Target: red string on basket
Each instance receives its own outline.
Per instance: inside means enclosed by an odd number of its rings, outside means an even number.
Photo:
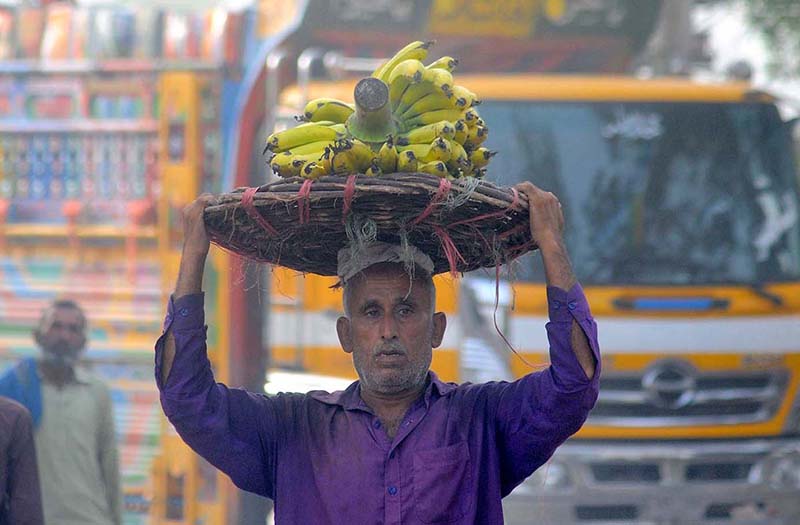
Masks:
[[[264,218],[255,208],[254,203],[254,196],[257,192],[259,188],[257,187],[248,187],[242,195],[241,204],[247,214],[271,236],[278,236],[277,230],[270,224]]]
[[[416,217],[410,224],[411,227],[415,226],[431,214],[436,206],[444,200],[448,194],[451,188],[451,182],[445,178],[441,178],[439,186],[436,194],[428,205],[419,216]]]
[[[298,200],[299,222],[301,224],[307,224],[310,220],[310,205],[309,196],[311,191],[311,187],[313,183],[313,179],[306,179],[301,186],[300,190],[298,192]]]
[[[344,224],[351,208],[355,190],[355,183],[357,175],[353,174],[353,175],[348,176],[345,186],[344,191],[344,203],[342,213],[342,221]]]
[[[519,202],[519,193],[515,188],[511,188],[513,195],[513,199],[507,208],[500,211],[473,217],[452,223],[447,226],[449,228],[456,226],[480,221],[481,220],[504,216],[508,211],[516,207]]]
[[[460,259],[465,265],[466,262],[450,236],[444,228],[435,225],[432,227],[435,234],[439,237],[441,245],[449,264],[450,272],[453,277],[457,276],[457,259]]]

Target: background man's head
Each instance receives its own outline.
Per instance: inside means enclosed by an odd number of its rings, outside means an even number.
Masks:
[[[416,268],[412,278],[402,263],[382,262],[367,267],[343,283],[343,298],[345,315],[337,320],[337,332],[344,352],[353,353],[353,361],[364,389],[379,395],[394,395],[414,391],[423,385],[432,360],[432,349],[441,344],[447,322],[443,313],[435,313],[435,289],[431,276],[424,269]]]
[[[86,318],[83,311],[78,304],[70,300],[57,300],[43,310],[38,326],[33,333],[36,342],[42,350],[45,359],[59,365],[66,366],[72,366],[76,362],[86,343]]]

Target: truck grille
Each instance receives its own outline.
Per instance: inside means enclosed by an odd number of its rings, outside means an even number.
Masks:
[[[768,420],[774,416],[785,393],[789,372],[779,369],[726,372],[699,372],[683,361],[660,361],[641,374],[604,373],[601,378],[599,399],[589,418],[589,424],[636,427],[691,426],[754,423]]]

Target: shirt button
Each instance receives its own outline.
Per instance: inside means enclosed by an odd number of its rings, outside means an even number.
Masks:
[[[388,489],[388,493],[393,496],[396,495],[397,492],[397,488],[394,486],[390,486]]]
[[[186,309],[185,307],[180,309],[179,313],[182,317],[186,317],[189,315],[189,311],[187,307]]]
[[[381,422],[379,420],[375,420],[377,421],[374,421],[373,425],[375,429],[379,429],[381,426]]]
[[[571,310],[575,310],[577,306],[576,302],[574,301],[570,301],[567,306]]]

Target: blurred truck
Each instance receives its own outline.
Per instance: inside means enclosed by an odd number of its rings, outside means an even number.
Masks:
[[[553,459],[505,499],[507,523],[584,524],[795,524],[800,514],[800,393],[800,227],[797,168],[793,155],[792,132],[795,122],[781,120],[776,99],[743,83],[703,84],[682,78],[642,79],[597,75],[457,75],[455,80],[481,96],[480,114],[491,129],[487,146],[500,152],[490,163],[487,178],[505,186],[528,180],[560,196],[566,216],[566,243],[598,324],[604,365],[599,399],[584,428],[557,451]],[[533,370],[503,345],[494,323],[528,363],[547,364],[545,281],[539,256],[534,252],[513,263],[497,289],[494,272],[474,272],[457,281],[437,276],[437,308],[448,314],[448,330],[442,347],[434,352],[433,367],[446,381],[512,380]],[[269,332],[272,368],[355,378],[348,355],[340,350],[332,325],[341,310],[339,295],[329,290],[331,279],[278,271],[273,274]],[[352,101],[353,80],[302,83],[282,91],[278,128],[308,100],[323,95]],[[338,63],[368,68],[372,63],[338,57]]]

